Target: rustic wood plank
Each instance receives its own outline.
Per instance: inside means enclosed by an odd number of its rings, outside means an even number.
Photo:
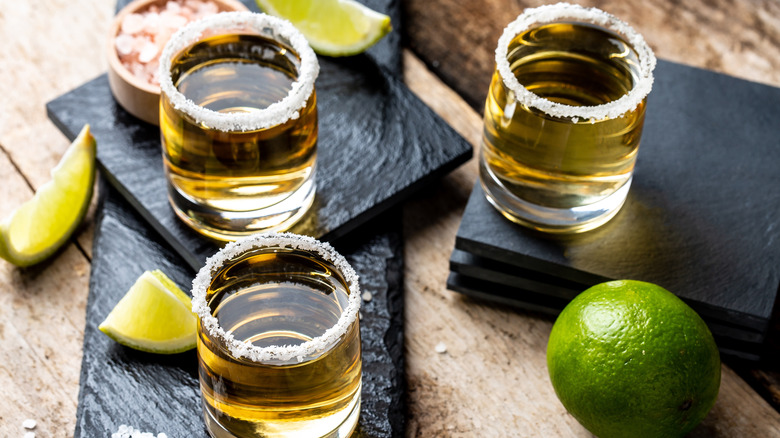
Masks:
[[[474,160],[410,203],[404,211],[406,274],[406,322],[410,412],[408,436],[589,436],[560,406],[550,390],[542,360],[550,322],[547,318],[464,299],[444,289],[449,254],[469,189],[477,176]],[[37,436],[72,436],[75,417],[84,305],[89,271],[88,262],[72,244],[43,266],[24,272],[0,260],[0,399],[6,400],[0,416],[0,436],[22,436],[21,422],[27,417],[39,420]],[[102,44],[114,3],[97,0],[52,0],[45,2],[10,2],[0,13],[0,35],[7,43],[0,59],[0,144],[34,188],[44,183],[69,142],[46,119],[44,103],[106,70]],[[736,0],[693,0],[682,5],[668,0],[626,3],[613,0],[598,4],[636,25],[661,57],[776,85],[780,84],[780,3],[768,1]],[[459,89],[480,108],[493,67],[492,54],[499,31],[525,4],[495,0],[406,0],[406,24],[412,32],[411,46],[421,54],[419,42],[427,38],[441,45],[436,53],[422,57],[425,64],[463,78]],[[728,367],[724,367],[722,391],[717,406],[693,436],[780,436],[777,414]],[[405,78],[415,91],[474,145],[479,141],[481,118],[409,53],[405,53]],[[9,211],[33,194],[16,169],[0,154],[0,210]],[[448,353],[435,353],[439,341],[447,345]],[[78,238],[84,248],[92,248],[84,234]],[[430,34],[421,33],[421,27],[430,27]],[[479,19],[489,13],[494,19]]]
[[[49,260],[30,268],[20,269],[0,259],[0,369],[0,396],[7,408],[0,416],[0,436],[22,436],[21,424],[27,417],[38,420],[39,436],[70,436],[74,426],[85,309],[90,269],[89,262],[73,244],[68,244]],[[10,211],[32,196],[32,191],[5,154],[0,154],[0,211]]]
[[[477,176],[476,158],[407,205],[404,212],[407,376],[410,396],[409,436],[505,436],[519,431],[528,436],[591,436],[565,410],[553,392],[546,369],[546,345],[553,320],[533,313],[509,309],[499,305],[472,300],[446,290],[447,264],[466,199]],[[691,436],[780,436],[780,415],[725,364],[722,369],[722,385],[716,406]],[[413,54],[405,53],[405,82],[429,105],[476,146],[480,140],[481,118],[439,80]],[[445,354],[436,353],[435,348],[440,341],[448,347]]]
[[[110,18],[113,14],[113,1],[87,0],[79,1],[55,0],[46,2],[14,2],[3,8],[0,18],[0,38],[8,43],[4,47],[1,70],[3,79],[0,84],[0,127],[0,144],[34,189],[50,180],[50,170],[55,166],[70,143],[48,119],[45,107],[46,102],[105,71],[107,64],[104,46]],[[92,223],[94,204],[84,224],[77,233],[80,246],[89,256],[92,246]]]

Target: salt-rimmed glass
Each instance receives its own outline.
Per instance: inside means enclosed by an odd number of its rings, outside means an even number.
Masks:
[[[496,66],[485,107],[483,139],[480,157],[480,181],[488,199],[504,216],[523,225],[546,232],[565,233],[586,231],[604,224],[616,214],[624,203],[630,187],[644,120],[647,95],[651,90],[656,59],[640,34],[625,23],[601,10],[562,3],[526,10],[504,30],[496,50]]]
[[[198,358],[205,421],[212,437],[347,437],[356,426],[360,409],[361,369],[361,352],[358,312],[361,301],[357,275],[345,259],[329,245],[308,237],[287,233],[254,235],[228,244],[207,262],[193,281],[193,310],[198,316]]]
[[[163,157],[170,203],[178,216],[198,232],[219,240],[229,240],[260,231],[282,231],[296,223],[312,205],[315,194],[315,168],[318,127],[315,82],[319,69],[316,56],[301,33],[285,20],[263,14],[247,12],[226,12],[191,23],[174,34],[166,45],[160,59],[160,122]]]

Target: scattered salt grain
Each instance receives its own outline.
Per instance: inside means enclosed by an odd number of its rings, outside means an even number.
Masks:
[[[23,421],[22,425],[25,429],[29,429],[30,430],[35,429],[37,423],[36,422],[34,419],[27,419]]]
[[[35,433],[33,432],[26,432],[23,437],[24,438],[35,438]]]
[[[116,432],[112,433],[111,438],[167,438],[167,435],[164,433],[160,433],[156,435],[152,433],[146,432],[142,432],[130,426],[122,424],[119,427]]]
[[[367,291],[363,293],[361,297],[364,302],[370,302],[372,299],[373,298],[371,292]]]
[[[447,352],[447,347],[445,343],[441,342],[439,342],[435,347],[435,351],[440,354],[443,354]]]

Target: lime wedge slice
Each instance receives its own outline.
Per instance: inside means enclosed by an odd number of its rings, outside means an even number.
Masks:
[[[183,292],[161,270],[145,271],[99,326],[101,331],[117,342],[128,347],[147,352],[166,354],[180,353],[195,347],[197,318],[191,311],[191,301],[189,296]]]
[[[71,144],[58,164],[52,171],[52,179],[40,187],[31,199],[14,210],[0,225],[0,257],[18,266],[28,266],[42,261],[50,256],[65,243],[81,222],[88,208],[92,196],[95,171],[96,142],[90,132],[89,125],[85,125],[78,137]]]
[[[328,56],[351,56],[365,51],[392,30],[389,16],[377,12],[353,0],[256,0],[259,7],[266,13],[287,19],[304,34],[311,46],[317,53]]]

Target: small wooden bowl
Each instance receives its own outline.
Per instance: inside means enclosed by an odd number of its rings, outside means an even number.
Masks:
[[[145,11],[152,5],[164,6],[169,0],[137,0],[130,3],[116,15],[110,27],[107,48],[108,63],[109,65],[108,76],[110,88],[116,100],[123,108],[136,117],[151,124],[159,125],[159,109],[160,87],[146,82],[136,77],[120,62],[115,43],[115,38],[119,33],[124,17],[132,13]],[[248,9],[237,0],[209,0],[217,5],[220,12],[235,11],[244,11]]]

